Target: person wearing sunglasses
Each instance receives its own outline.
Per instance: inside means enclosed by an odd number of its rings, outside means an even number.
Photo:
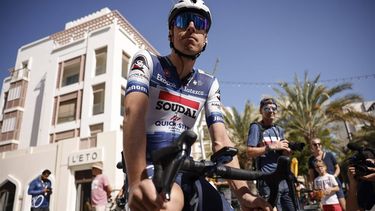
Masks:
[[[327,173],[333,175],[336,179],[339,187],[339,191],[336,194],[339,200],[340,205],[342,209],[342,210],[346,210],[346,202],[340,179],[338,178],[340,174],[340,167],[337,161],[332,152],[326,151],[323,150],[321,139],[317,138],[313,138],[311,142],[311,146],[310,146],[312,153],[308,160],[308,165],[309,183],[311,184],[314,180],[315,178],[319,176],[319,174],[316,170],[315,167],[315,163],[318,161],[323,161],[325,164],[327,168]]]
[[[204,109],[214,152],[225,146],[234,146],[227,134],[225,127],[221,108],[219,84],[217,79],[194,67],[196,60],[205,49],[207,44],[207,36],[212,24],[211,12],[202,0],[180,0],[171,9],[168,19],[168,35],[171,51],[168,56],[156,56],[145,50],[141,50],[134,55],[130,68],[126,90],[123,140],[124,156],[127,168],[129,187],[129,206],[131,210],[232,210],[230,204],[203,178],[190,183],[188,175],[182,173],[177,175],[176,182],[172,187],[169,201],[158,194],[152,181],[153,172],[152,163],[152,151],[168,146],[175,141],[180,134],[186,130],[192,129],[198,117],[199,112]],[[271,210],[271,206],[263,199],[252,195],[246,181],[228,181],[235,193],[244,211],[253,208],[260,208],[264,210]],[[200,188],[202,195],[198,197],[191,192],[194,187]],[[239,168],[238,160],[236,156],[228,165]]]
[[[274,123],[278,107],[276,101],[272,98],[263,98],[260,103],[260,113],[262,116],[261,122],[254,122],[250,124],[249,133],[247,143],[247,153],[249,157],[254,159],[255,170],[259,170],[266,173],[270,173],[275,171],[277,167],[277,160],[282,155],[290,155],[291,151],[288,140],[285,139],[284,134],[284,129]],[[296,210],[292,198],[289,193],[289,189],[286,180],[280,181],[277,205],[277,210],[290,211]],[[266,183],[262,180],[257,180],[257,188],[259,193],[262,197],[267,198],[270,196],[270,189]]]

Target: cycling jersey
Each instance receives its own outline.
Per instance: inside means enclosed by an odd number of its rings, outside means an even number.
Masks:
[[[192,128],[197,120],[199,114],[203,107],[205,108],[206,121],[208,126],[218,122],[224,122],[221,107],[219,85],[216,78],[203,72],[202,70],[195,69],[185,78],[181,80],[174,66],[168,58],[153,55],[147,51],[141,50],[135,55],[130,69],[126,91],[126,95],[133,92],[140,92],[148,95],[149,103],[146,120],[147,146],[147,160],[151,162],[151,152],[169,145],[184,131]]]

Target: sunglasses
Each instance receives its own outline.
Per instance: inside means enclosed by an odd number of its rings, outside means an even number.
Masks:
[[[208,19],[195,13],[188,12],[184,12],[176,16],[174,22],[174,26],[181,29],[186,29],[191,21],[193,22],[196,29],[199,30],[205,30],[207,31],[209,27],[209,24]]]
[[[271,106],[265,106],[264,108],[263,106],[263,111],[269,113],[273,112],[277,112],[277,107]]]
[[[321,143],[313,143],[312,145],[318,147],[316,146],[321,146]]]

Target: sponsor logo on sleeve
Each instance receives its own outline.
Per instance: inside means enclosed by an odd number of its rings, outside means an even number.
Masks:
[[[220,94],[220,89],[218,89],[215,93],[216,96],[219,101],[221,101]]]
[[[147,70],[148,68],[148,64],[147,66],[146,58],[144,56],[140,55],[135,58],[133,63],[130,69],[131,71],[135,70],[139,70],[143,72],[144,73],[146,68]]]

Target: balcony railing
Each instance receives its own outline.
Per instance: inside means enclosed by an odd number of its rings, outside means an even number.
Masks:
[[[23,79],[29,79],[29,74],[30,70],[29,69],[25,67],[25,68],[16,69],[12,69],[10,70],[11,76],[11,82],[17,81]]]

